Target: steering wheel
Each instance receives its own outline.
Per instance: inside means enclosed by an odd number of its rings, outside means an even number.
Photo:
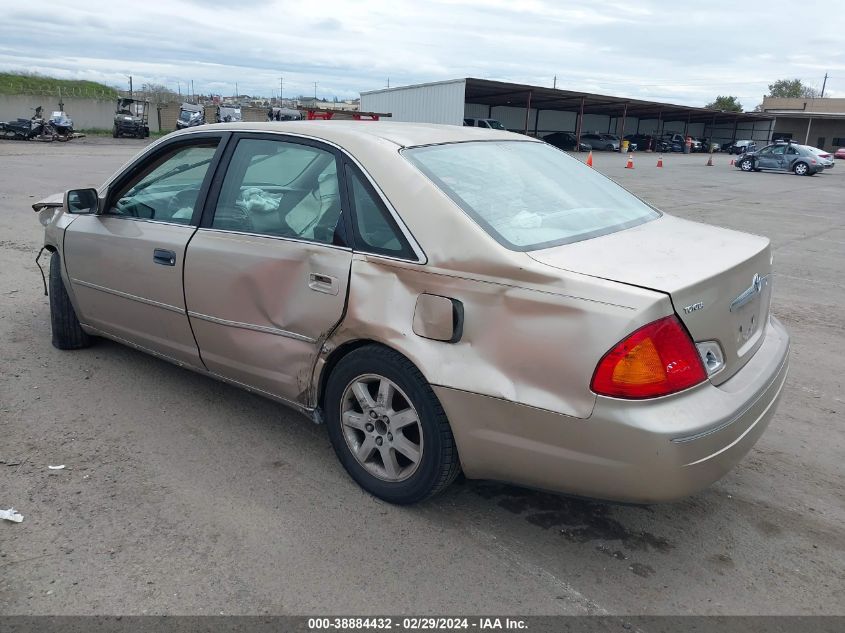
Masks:
[[[167,205],[166,210],[170,218],[178,211],[189,206],[192,211],[196,202],[199,192],[198,188],[183,189],[170,198]]]

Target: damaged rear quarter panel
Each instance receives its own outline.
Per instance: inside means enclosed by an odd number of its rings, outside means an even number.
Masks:
[[[399,351],[413,361],[430,383],[486,395],[581,418],[590,417],[596,397],[588,388],[594,368],[604,353],[618,340],[644,322],[672,312],[667,296],[610,282],[554,271],[529,260],[521,271],[530,282],[513,283],[497,278],[468,278],[449,271],[358,254],[353,257],[347,315],[329,340],[329,350],[354,340],[374,340]],[[426,339],[412,332],[416,301],[422,292],[458,299],[464,306],[463,337],[455,343]],[[315,375],[315,388],[326,359],[325,353],[320,357]]]

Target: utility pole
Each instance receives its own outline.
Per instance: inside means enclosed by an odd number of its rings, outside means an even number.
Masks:
[[[195,81],[191,80],[191,100],[192,102],[196,100],[195,98],[194,87],[194,82]]]
[[[236,81],[235,84],[235,97],[237,98],[239,94],[238,87],[238,85]]]
[[[316,108],[317,94],[317,88],[318,82],[315,81],[314,84],[314,92],[315,106]]]
[[[553,89],[556,89],[556,76],[555,74],[553,81]]]
[[[827,79],[828,78],[828,74],[826,73],[824,77],[823,84],[821,91],[820,97],[824,97],[825,88]]]
[[[390,80],[388,76],[387,81],[387,88],[390,88]]]
[[[132,76],[129,76],[129,85],[130,99],[134,98],[133,97],[133,80]]]
[[[283,76],[281,76],[280,79],[280,87],[279,100],[279,104],[280,108],[282,106],[283,92]]]

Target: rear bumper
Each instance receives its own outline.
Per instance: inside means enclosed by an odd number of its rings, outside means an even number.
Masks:
[[[457,443],[463,469],[468,477],[501,480],[543,489],[621,501],[644,503],[677,500],[703,489],[726,474],[755,444],[773,415],[788,372],[789,336],[781,324],[771,317],[763,345],[740,371],[719,387],[707,383],[681,393],[649,401],[626,401],[598,396],[592,416],[587,419],[574,418],[494,398],[438,386],[434,388],[450,420]]]

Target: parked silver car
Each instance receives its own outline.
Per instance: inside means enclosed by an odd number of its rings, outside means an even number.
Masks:
[[[619,139],[611,136],[611,135],[595,133],[583,133],[580,138],[581,142],[591,145],[593,150],[615,151],[619,151],[620,145]]]
[[[790,143],[775,143],[758,150],[748,151],[735,163],[737,168],[746,172],[766,170],[786,171],[802,176],[810,176],[822,172],[825,167],[820,158],[807,146]]]
[[[342,466],[368,492],[394,503],[415,503],[446,488],[462,469],[467,477],[494,479],[582,495],[638,502],[666,501],[689,495],[724,475],[752,448],[772,417],[787,375],[789,336],[769,310],[772,293],[772,254],[768,239],[679,219],[658,211],[566,153],[533,138],[489,129],[387,122],[315,122],[214,124],[173,133],[150,145],[98,189],[71,190],[36,203],[51,256],[49,283],[53,344],[60,349],[82,348],[103,336],[284,403],[325,424]]]

